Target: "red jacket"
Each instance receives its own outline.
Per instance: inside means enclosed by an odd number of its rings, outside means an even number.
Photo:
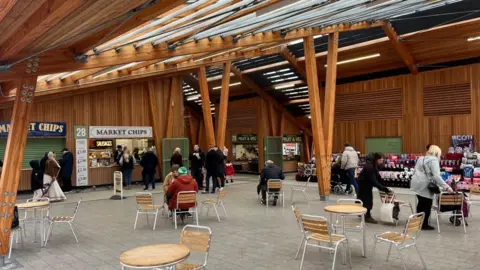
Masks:
[[[184,191],[193,191],[198,192],[198,187],[197,183],[191,176],[187,175],[183,175],[176,178],[172,184],[168,187],[167,193],[171,196],[169,200],[169,209],[171,210],[176,208],[177,204],[177,196],[179,192]],[[195,204],[191,203],[187,203],[189,204],[181,204],[179,205],[179,209],[187,209],[195,206]]]
[[[229,163],[225,165],[225,173],[227,176],[231,176],[235,174],[233,173],[235,173],[233,164]]]

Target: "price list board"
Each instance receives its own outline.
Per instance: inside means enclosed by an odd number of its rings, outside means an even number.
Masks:
[[[88,186],[88,126],[74,126],[75,136],[75,144],[76,146],[75,151],[76,163],[75,161],[76,167],[76,186]]]

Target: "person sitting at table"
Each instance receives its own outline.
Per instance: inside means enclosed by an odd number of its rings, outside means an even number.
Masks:
[[[365,215],[365,222],[374,224],[378,223],[371,215],[371,210],[373,207],[373,187],[375,187],[381,191],[389,193],[391,190],[380,183],[381,177],[379,173],[379,167],[384,163],[384,157],[382,153],[371,153],[367,158],[367,162],[364,166],[358,178],[359,191],[356,198],[363,202],[363,206],[367,209],[367,213]]]
[[[262,194],[262,199],[261,203],[266,205],[266,200],[267,184],[268,180],[273,179],[277,179],[284,180],[285,177],[282,170],[279,166],[276,166],[273,161],[269,160],[267,160],[264,167],[261,172],[259,186],[257,187],[257,191],[260,187]],[[278,197],[279,196],[274,196],[273,206],[274,205],[275,207]],[[277,190],[272,189],[269,191],[274,192],[279,191]]]
[[[169,209],[172,212],[177,206],[177,197],[179,192],[186,191],[193,191],[198,192],[198,186],[196,181],[191,175],[187,175],[188,171],[186,167],[180,167],[178,170],[178,176],[168,188],[166,195],[168,201]],[[195,207],[195,203],[184,203],[180,204],[177,210],[186,212],[190,207]],[[183,222],[186,213],[180,213],[180,217]]]

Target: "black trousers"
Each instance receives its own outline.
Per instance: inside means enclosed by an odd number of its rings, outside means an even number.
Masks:
[[[263,201],[266,201],[267,185],[268,184],[265,184],[261,186],[262,197]],[[280,190],[278,189],[271,189],[268,191],[273,192],[277,192]],[[274,196],[274,200],[278,199],[278,196]]]
[[[72,189],[72,183],[71,176],[67,177],[62,177],[63,187],[63,191],[66,192],[70,192]]]
[[[152,189],[155,189],[155,173],[153,172],[150,173],[144,172],[142,173],[143,177],[144,184],[146,189],[148,189],[150,182],[152,186]]]
[[[221,187],[224,187],[225,185],[225,177],[224,173],[220,173],[219,175],[218,173],[218,178],[220,178]]]
[[[218,177],[216,172],[208,172],[207,170],[206,183],[206,189],[204,190],[208,191],[210,186],[210,178],[212,178],[212,182],[213,188],[212,186],[212,191],[216,191],[215,190],[218,185],[218,181],[217,177]]]
[[[431,212],[433,201],[432,199],[427,198],[417,195],[418,202],[417,207],[417,213],[424,212],[425,214],[424,218],[423,227],[428,226],[429,224],[429,220]]]
[[[195,168],[193,166],[191,170],[192,176],[196,181],[199,189],[203,189],[203,176],[202,169],[200,168]]]

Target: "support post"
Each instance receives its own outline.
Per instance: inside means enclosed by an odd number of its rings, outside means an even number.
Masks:
[[[217,127],[217,135],[216,137],[218,148],[223,149],[225,145],[225,140],[226,128],[228,108],[229,96],[230,75],[231,69],[231,61],[227,61],[227,62],[223,64],[222,89],[221,90],[220,103],[218,112]]]
[[[160,121],[160,113],[157,100],[155,93],[155,83],[152,79],[148,81],[148,86],[149,104],[152,122],[153,134],[154,139],[155,143],[156,152],[160,162],[158,162],[159,175],[162,176],[162,164],[161,159],[162,151],[161,153],[162,147],[162,139],[163,139],[161,130]]]
[[[167,123],[165,131],[165,138],[169,138],[173,137],[173,115],[175,104],[175,97],[179,94],[177,90],[178,90],[180,86],[179,77],[172,77],[171,80],[169,91],[169,101],[167,111]]]
[[[277,136],[278,129],[277,127],[276,118],[277,112],[276,114],[274,106],[270,103],[267,103],[269,113],[271,136]]]
[[[30,114],[33,106],[37,77],[34,76],[30,77],[25,77],[18,81],[17,89],[18,89],[15,99],[5,153],[3,170],[0,181],[0,256],[4,257],[8,254],[13,213],[15,205],[20,178],[21,166],[26,145]]]
[[[322,115],[322,111],[320,101],[320,94],[317,73],[317,67],[314,44],[312,35],[304,38],[304,46],[306,66],[307,81],[310,101],[312,129],[314,146],[315,146],[316,167],[316,171],[320,200],[326,200],[328,195],[330,194],[330,176],[325,173],[327,165],[332,166],[327,161],[326,155]]]
[[[199,80],[200,92],[202,100],[202,108],[204,120],[206,139],[208,146],[215,145],[215,141],[213,123],[211,112],[209,92],[205,66],[201,66],[199,69],[198,78]]]

